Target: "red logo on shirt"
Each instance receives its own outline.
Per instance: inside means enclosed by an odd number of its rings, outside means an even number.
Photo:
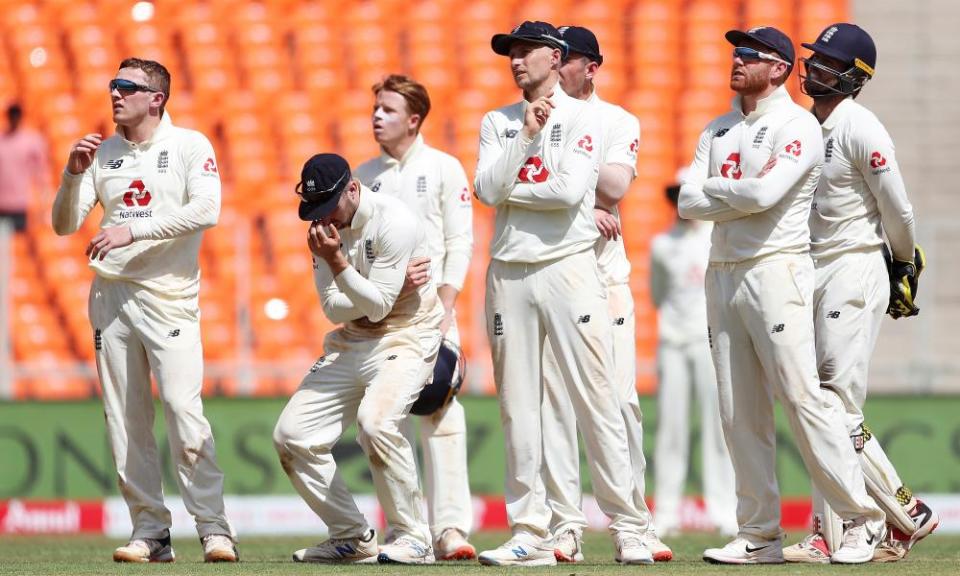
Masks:
[[[586,135],[578,141],[578,147],[582,148],[588,152],[593,152],[592,138],[590,135]]]
[[[213,173],[218,173],[218,171],[215,160],[211,157],[204,162],[203,167],[203,171]]]
[[[801,154],[801,143],[799,140],[795,140],[785,146],[785,152],[792,154],[796,157],[799,157]]]
[[[460,198],[461,202],[467,203],[470,202],[470,196],[469,192],[468,187],[464,187],[461,193]]]
[[[529,158],[519,172],[518,176],[518,180],[522,182],[533,183],[542,183],[548,178],[549,173],[546,167],[544,166],[541,157],[534,156]]]
[[[726,160],[721,166],[721,175],[726,178],[737,179],[737,180],[741,178],[740,160],[740,153],[731,153]]]
[[[885,165],[886,165],[886,160],[880,152],[876,151],[871,154],[870,164],[870,168],[877,169]]]
[[[123,195],[122,200],[126,206],[131,207],[138,206],[143,207],[148,205],[151,201],[152,197],[149,191],[145,189],[144,183],[139,179],[131,182],[128,189]]]
[[[629,149],[631,153],[636,153],[638,149],[639,145],[639,139],[634,139],[630,144],[630,145]]]

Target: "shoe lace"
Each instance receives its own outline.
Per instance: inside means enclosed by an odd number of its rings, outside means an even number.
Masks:
[[[851,521],[845,524],[845,529],[841,547],[855,547],[858,545],[862,532],[866,529],[864,522]]]
[[[619,541],[621,549],[627,548],[638,547],[643,546],[643,542],[640,536],[632,533],[627,533],[619,535]]]

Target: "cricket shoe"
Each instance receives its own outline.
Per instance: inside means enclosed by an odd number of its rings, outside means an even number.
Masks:
[[[830,554],[829,547],[823,536],[817,532],[809,534],[796,544],[787,547],[783,549],[783,556],[785,561],[789,563],[830,563]]]
[[[655,562],[667,562],[673,560],[673,552],[658,536],[655,530],[649,529],[641,534],[641,539],[645,547],[650,551]]]
[[[616,551],[615,556],[616,562],[629,565],[648,564],[654,564],[654,557],[644,544],[640,534],[619,532],[614,537]]]
[[[479,564],[498,566],[520,565],[527,566],[541,566],[556,565],[556,559],[552,540],[542,540],[532,536],[520,534],[513,537],[505,543],[495,549],[482,552],[478,556]]]
[[[706,549],[702,558],[709,563],[720,564],[779,564],[784,563],[781,539],[750,541],[742,537],[738,537],[721,548]]]
[[[566,563],[574,563],[583,561],[584,557],[582,551],[582,537],[580,532],[572,528],[562,531],[553,538],[554,554],[557,562]]]
[[[448,528],[443,530],[439,538],[437,538],[434,544],[435,553],[438,560],[450,561],[453,560],[471,560],[476,558],[476,550],[474,546],[469,543],[462,532],[455,528]]]
[[[435,560],[432,547],[428,544],[424,543],[409,535],[402,535],[392,542],[381,547],[378,557],[378,562],[382,564],[433,564]]]
[[[368,529],[362,537],[344,538],[332,538],[315,546],[298,550],[293,553],[293,561],[298,562],[333,564],[354,564],[377,563],[379,549],[376,538],[376,532],[372,529]]]
[[[873,560],[876,549],[886,536],[886,526],[884,520],[870,521],[865,516],[845,523],[845,530],[840,548],[831,557],[831,563],[850,564],[861,564]]]
[[[168,535],[161,539],[141,538],[133,539],[123,546],[117,548],[113,554],[113,561],[118,562],[143,563],[154,562],[175,562],[175,555]]]
[[[239,562],[239,554],[234,540],[229,536],[221,534],[210,534],[201,538],[201,542],[204,554],[204,561],[208,563],[213,562]]]
[[[892,526],[888,526],[888,535],[877,548],[874,557],[874,561],[881,562],[891,562],[903,559],[917,542],[930,534],[939,526],[939,515],[919,499],[916,499],[915,507],[908,513],[917,527],[913,535],[907,535],[897,528]]]

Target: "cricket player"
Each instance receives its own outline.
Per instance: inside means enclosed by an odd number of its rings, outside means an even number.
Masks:
[[[223,475],[216,462],[213,435],[202,409],[203,356],[200,336],[198,255],[203,230],[216,224],[219,215],[221,186],[213,147],[203,134],[174,126],[164,108],[169,98],[171,77],[163,64],[131,57],[123,61],[109,87],[116,133],[105,140],[100,134],[87,134],[72,146],[52,210],[52,225],[58,235],[74,234],[97,202],[104,208],[101,228],[85,249],[96,276],[92,284],[89,305],[97,367],[103,395],[106,424],[122,496],[130,511],[133,530],[129,543],[116,549],[112,558],[118,562],[174,562],[175,555],[170,543],[171,512],[163,504],[160,459],[153,434],[154,406],[151,394],[151,373],[156,380],[166,422],[175,475],[186,508],[195,519],[206,561],[238,561],[234,532],[224,513]]]
[[[422,501],[412,447],[398,428],[433,372],[441,342],[440,325],[444,313],[433,282],[402,291],[409,259],[427,255],[427,242],[420,220],[401,200],[373,192],[352,177],[348,163],[336,154],[318,154],[306,162],[301,173],[299,218],[311,223],[307,240],[314,261],[314,280],[327,319],[343,325],[324,337],[324,353],[311,368],[281,414],[273,435],[283,469],[300,495],[329,528],[329,540],[292,554],[297,562],[426,564],[435,562],[430,535],[421,513]],[[358,442],[368,457],[376,493],[395,538],[391,544],[378,547],[375,532],[368,524],[339,474],[331,450],[342,434],[356,420],[358,427]]]
[[[618,206],[636,174],[637,151],[640,139],[640,121],[624,109],[599,99],[593,80],[603,60],[596,36],[585,27],[565,26],[558,29],[569,50],[559,69],[561,87],[570,97],[588,102],[601,120],[602,141],[594,216],[601,235],[595,246],[600,276],[606,292],[613,335],[614,380],[621,413],[625,424],[635,487],[632,500],[647,526],[640,536],[656,561],[670,561],[673,552],[659,540],[651,524],[651,516],[644,499],[644,476],[646,464],[642,449],[642,418],[636,388],[635,324],[633,299],[629,284],[630,268],[622,238]],[[545,434],[544,477],[548,504],[552,512],[551,529],[554,535],[555,557],[562,562],[576,562],[582,559],[582,532],[588,523],[582,510],[576,414],[564,383],[564,377],[548,340],[543,361],[544,386],[543,427]]]
[[[823,144],[816,118],[793,102],[783,85],[794,64],[794,47],[787,35],[772,27],[757,27],[746,32],[730,30],[725,37],[735,46],[729,86],[737,92],[732,111],[712,121],[701,135],[695,157],[681,188],[679,207],[681,217],[715,221],[706,285],[709,333],[718,384],[722,425],[736,475],[739,536],[722,548],[705,550],[704,559],[719,564],[783,563],[779,492],[776,479],[773,397],[780,399],[810,477],[848,526],[833,561],[841,563],[867,563],[885,534],[884,514],[866,492],[859,461],[843,424],[843,410],[835,396],[820,389],[813,335],[814,269],[809,253],[810,230],[807,222],[823,159]]]
[[[837,23],[826,27],[813,44],[802,44],[813,52],[804,62],[806,71],[801,88],[814,99],[813,113],[820,122],[825,149],[824,165],[810,218],[816,284],[814,298],[817,362],[822,385],[839,396],[847,414],[847,429],[860,458],[868,491],[886,513],[890,536],[878,547],[874,560],[891,561],[902,559],[916,542],[931,533],[940,517],[906,487],[876,438],[864,423],[863,408],[867,396],[868,368],[883,317],[889,307],[891,287],[907,286],[908,290],[895,290],[895,296],[905,297],[906,316],[917,310],[912,301],[922,263],[915,260],[914,215],[895,156],[893,141],[876,116],[855,101],[865,83],[875,75],[876,47],[868,32],[850,23]],[[799,543],[783,550],[787,562],[828,562],[839,543],[840,519],[828,509],[821,496],[815,492],[815,530]],[[893,263],[890,273],[884,259],[884,235],[889,240]]]
[[[658,427],[655,452],[655,505],[657,525],[663,534],[680,530],[680,505],[688,467],[690,439],[690,424],[689,420],[691,388],[698,398],[700,413],[703,494],[707,515],[723,535],[736,535],[738,531],[733,469],[724,441],[720,418],[716,380],[707,339],[707,325],[704,280],[709,259],[711,226],[707,223],[677,218],[670,230],[655,237],[651,245],[651,296],[658,313]],[[667,199],[673,207],[677,206],[680,186],[674,185],[666,188]]]
[[[613,382],[612,333],[606,291],[600,279],[594,248],[599,235],[594,220],[595,191],[602,140],[599,117],[589,103],[568,96],[560,87],[558,70],[568,47],[550,23],[526,21],[507,34],[492,37],[493,52],[508,56],[515,83],[523,92],[523,101],[487,113],[482,122],[475,190],[482,203],[497,208],[487,280],[486,318],[506,443],[505,500],[513,538],[498,548],[479,554],[480,563],[491,565],[549,565],[557,563],[549,529],[550,518],[541,475],[545,447],[540,415],[543,387],[540,363],[547,340],[554,351],[587,446],[588,458],[600,508],[610,517],[616,548],[615,559],[623,563],[652,563],[652,557],[641,538],[647,524],[633,501],[635,486],[629,460],[625,428]]]
[[[463,287],[473,250],[472,198],[463,168],[454,157],[428,146],[420,133],[420,127],[430,111],[430,98],[424,86],[405,76],[392,74],[373,87],[375,102],[372,118],[374,136],[381,147],[381,155],[359,166],[355,172],[356,178],[374,192],[398,198],[423,219],[429,256],[414,262],[430,272],[445,311],[440,333],[459,347],[460,342],[455,313],[456,298]],[[436,558],[443,560],[463,560],[476,558],[476,550],[466,539],[472,529],[473,517],[466,456],[466,425],[463,406],[454,398],[446,407],[419,419],[421,443],[423,447],[427,507]]]

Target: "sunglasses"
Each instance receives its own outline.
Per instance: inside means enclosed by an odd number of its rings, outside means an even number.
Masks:
[[[779,62],[790,66],[790,64],[781,58],[772,54],[761,52],[753,48],[745,47],[736,47],[733,51],[733,58],[739,58],[744,61],[754,61],[763,60]]]
[[[109,81],[109,89],[111,92],[115,90],[128,93],[133,92],[162,92],[146,85],[139,84],[130,80],[116,78]]]

